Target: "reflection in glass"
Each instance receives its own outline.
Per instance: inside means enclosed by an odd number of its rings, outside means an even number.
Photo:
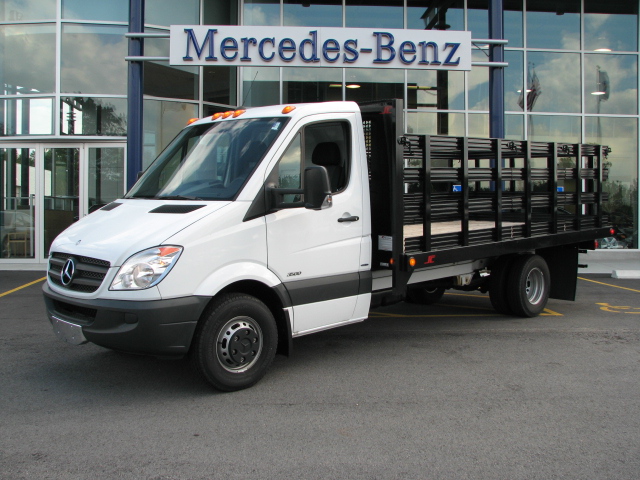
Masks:
[[[581,117],[573,116],[529,115],[528,120],[528,139],[532,141],[579,143],[581,140]]]
[[[464,72],[439,70],[407,70],[407,108],[413,109],[464,110]]]
[[[204,67],[203,72],[203,101],[217,103],[234,106],[238,104],[237,95],[237,67],[231,67],[222,66],[218,67]]]
[[[108,26],[62,25],[61,77],[61,92],[115,94],[126,94],[127,65],[123,58],[127,55],[127,40],[124,36],[128,27]]]
[[[346,99],[357,102],[396,98],[403,98],[404,82],[404,72],[400,70],[386,69],[365,69],[354,68],[346,70]]]
[[[62,0],[62,19],[69,19],[96,20],[106,21],[128,22],[129,8],[129,0],[92,1],[82,0]]]
[[[580,0],[556,0],[552,2],[545,0],[527,0],[527,47],[534,48],[565,49],[575,50],[580,49]]]
[[[6,95],[48,93],[53,93],[55,89],[55,25],[7,25],[0,27],[0,79],[3,89],[2,93]]]
[[[238,0],[229,0],[225,1],[213,0],[203,0],[203,20],[202,24],[207,25],[238,25]]]
[[[403,28],[403,0],[345,0],[346,10],[346,27],[379,28]]]
[[[244,0],[243,25],[280,25],[280,4],[279,0]]]
[[[13,148],[0,149],[0,176],[3,180],[0,184],[0,258],[34,258],[35,254],[34,236],[35,214],[35,150],[26,148],[21,149]]]
[[[196,104],[177,102],[150,100],[145,100],[143,107],[144,115],[143,124],[143,169],[145,169],[180,131],[186,126],[189,119],[194,118],[198,116],[198,108]]]
[[[489,110],[489,69],[486,67],[480,67],[476,66],[469,72],[468,79],[468,92],[469,110]],[[472,61],[488,61],[488,59],[483,52],[472,51]]]
[[[249,68],[245,67],[243,69],[243,97],[242,106],[258,106],[280,104],[279,85],[279,69],[271,67],[253,67]]]
[[[528,52],[527,78],[527,85],[528,95],[527,100],[528,110],[536,112],[580,113],[581,109],[580,54],[574,53]]]
[[[198,67],[182,66],[171,66],[168,62],[144,61],[144,94],[147,95],[157,97],[176,98],[188,100],[194,100],[198,99],[199,92],[198,79]]]
[[[489,114],[469,114],[468,119],[468,137],[490,138],[490,131]]]
[[[127,100],[122,98],[69,97],[61,97],[60,128],[62,135],[90,135],[123,136],[127,135]]]
[[[116,147],[91,147],[88,151],[89,155],[88,162],[88,214],[96,210],[116,199],[121,198],[124,193],[124,148]]]
[[[78,219],[79,215],[79,148],[49,148],[44,150],[44,246],[45,256],[49,253],[50,245],[57,235]]]
[[[616,238],[619,243],[626,245],[630,248],[638,248],[637,232],[638,178],[638,120],[633,118],[597,117],[586,117],[585,122],[586,142],[611,146],[612,150],[608,155],[605,165],[609,168],[609,177],[603,186],[603,190],[609,194],[609,200],[604,206],[604,210],[609,216],[616,230]]]
[[[178,1],[172,0],[145,0],[145,24],[166,26],[175,25],[190,25],[199,24],[199,0],[182,0]]]
[[[0,102],[0,135],[4,136],[17,135],[49,135],[53,133],[53,98],[30,98],[13,98],[5,99]]]
[[[298,68],[292,67],[283,69],[283,103],[296,103],[309,102],[342,100],[342,69],[338,68]]]
[[[322,2],[301,0],[284,0],[284,25],[299,26],[338,27],[342,27],[342,0],[322,0]]]
[[[509,40],[508,41],[507,47],[523,47],[523,0],[504,0],[504,38]]]
[[[505,139],[516,140],[524,140],[524,115],[505,115]]]
[[[638,57],[635,55],[585,54],[584,73],[585,82],[584,87],[585,113],[608,114],[637,114],[638,96]]]
[[[444,2],[436,0],[407,0],[407,28],[411,29],[464,30],[464,2],[461,0],[455,0]]]
[[[522,52],[514,51],[505,51],[505,60],[510,65],[504,71],[504,102],[506,111],[522,111],[523,98],[531,92],[523,92],[523,56]]]
[[[616,2],[608,2],[600,0],[584,0],[584,27],[585,35],[584,42],[586,50],[601,51],[637,51],[638,43],[638,1]]]
[[[56,18],[56,0],[3,0],[3,8],[0,9],[0,21],[9,22],[13,22],[35,20],[47,20]]]
[[[432,134],[459,136],[465,136],[464,114],[460,113],[408,112],[407,115],[407,132],[417,134]]]

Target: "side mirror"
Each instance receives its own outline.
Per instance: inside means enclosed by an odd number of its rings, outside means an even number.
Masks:
[[[305,208],[309,209],[318,210],[329,208],[332,206],[332,198],[328,174],[326,168],[322,166],[315,165],[306,168],[304,174],[304,192]]]

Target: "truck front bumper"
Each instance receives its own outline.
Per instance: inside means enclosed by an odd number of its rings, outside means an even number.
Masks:
[[[194,296],[154,301],[85,300],[63,296],[55,292],[46,283],[42,286],[48,317],[57,336],[61,339],[76,345],[89,342],[111,349],[128,352],[164,356],[179,356],[187,353],[199,318],[211,297]]]

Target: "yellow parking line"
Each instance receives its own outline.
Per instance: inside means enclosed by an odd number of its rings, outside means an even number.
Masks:
[[[46,280],[46,277],[43,277],[39,279],[21,286],[16,288],[0,294],[0,298],[10,294],[30,286],[43,281]]]
[[[628,288],[601,282],[581,277],[577,277],[581,280],[583,280],[599,284],[616,288],[621,289],[627,290],[640,293],[640,290]]]
[[[388,318],[429,318],[452,317],[482,317],[493,316],[493,314],[448,314],[444,315],[440,314],[434,315],[409,315],[393,314],[377,312],[369,312],[369,317]]]

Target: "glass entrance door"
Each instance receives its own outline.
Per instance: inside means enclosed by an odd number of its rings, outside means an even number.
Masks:
[[[35,212],[36,174],[35,170],[36,148],[26,146],[22,148],[0,148],[0,259],[32,259],[36,256],[35,241]]]

